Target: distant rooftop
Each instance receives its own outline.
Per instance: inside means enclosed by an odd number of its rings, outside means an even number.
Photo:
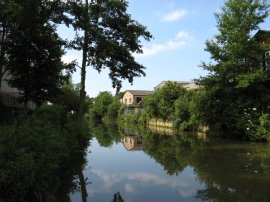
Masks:
[[[165,80],[167,81],[163,81],[160,83],[155,87],[153,88],[156,90],[162,87],[167,83],[165,82],[174,82],[182,84],[182,86],[188,90],[190,89],[194,89],[198,88],[198,85],[194,84],[196,83],[192,81],[175,81]]]
[[[259,30],[253,37],[253,38],[258,40],[261,41],[269,40],[270,38],[270,30]]]
[[[136,96],[145,96],[149,95],[153,93],[153,91],[141,90],[129,90],[125,91],[128,92]]]

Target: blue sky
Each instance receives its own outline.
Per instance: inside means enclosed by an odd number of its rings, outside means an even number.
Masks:
[[[136,61],[146,67],[146,76],[135,78],[132,86],[125,80],[121,91],[130,90],[151,90],[161,82],[165,80],[186,81],[208,74],[199,67],[202,61],[209,61],[209,54],[204,51],[205,41],[212,38],[217,33],[216,24],[214,13],[220,10],[224,3],[224,0],[128,0],[129,4],[128,12],[133,18],[146,27],[152,34],[154,38],[150,42],[142,41],[144,53],[141,55],[135,55]],[[111,91],[113,95],[116,91],[111,87],[112,85],[108,75],[108,71],[105,70],[99,74],[99,73],[88,66],[86,78],[86,92],[91,97],[95,97],[99,92],[106,91]],[[63,60],[68,61],[75,59],[81,64],[81,54],[74,51],[68,51]],[[60,35],[67,38],[73,36],[72,30],[66,30],[60,29]],[[268,17],[265,23],[261,24],[260,29],[270,29],[270,18]],[[80,73],[78,70],[73,76],[73,83],[79,83],[80,79]]]

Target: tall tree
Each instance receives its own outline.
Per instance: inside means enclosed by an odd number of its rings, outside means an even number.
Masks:
[[[3,74],[3,69],[7,70],[11,77],[9,84],[21,91],[21,97],[24,101],[31,100],[35,102],[38,105],[45,101],[50,99],[57,91],[64,78],[63,71],[65,69],[71,68],[71,66],[62,63],[61,58],[64,53],[63,48],[65,44],[56,33],[56,28],[53,21],[61,21],[60,16],[64,16],[52,6],[56,6],[59,1],[39,0],[4,0],[3,5],[3,13],[1,14],[2,32],[3,39],[1,45],[2,50],[1,51],[1,58],[4,58],[1,63],[1,71]]]
[[[206,88],[207,94],[207,103],[204,107],[206,121],[210,125],[216,125],[217,127],[241,134],[245,134],[246,131],[244,123],[248,120],[243,120],[244,114],[244,110],[248,110],[248,108],[256,108],[259,112],[266,111],[270,99],[269,84],[269,73],[263,67],[262,55],[269,47],[257,40],[252,35],[255,31],[259,29],[259,24],[262,23],[269,14],[269,5],[266,0],[227,0],[219,13],[215,14],[217,22],[217,27],[219,32],[213,39],[206,42],[206,49],[211,55],[212,62],[208,64],[204,63],[201,65],[205,70],[209,71],[209,75],[200,79],[200,84]]]
[[[3,78],[3,77],[7,70],[6,65],[7,67],[7,48],[8,50],[7,42],[9,31],[9,29],[8,28],[12,12],[12,6],[11,2],[7,0],[2,0],[4,1],[0,1],[0,11],[1,9],[0,18],[0,91],[1,89],[1,82]]]
[[[81,82],[80,99],[79,114],[82,115],[82,108],[85,96],[85,83],[86,67],[90,66],[100,72],[103,68],[108,68],[110,72],[109,75],[112,81],[112,86],[118,90],[121,88],[122,79],[126,79],[131,83],[133,82],[133,78],[145,74],[143,70],[145,67],[137,63],[131,53],[142,53],[141,37],[149,41],[152,36],[146,29],[146,28],[131,18],[131,17],[127,12],[128,3],[124,0],[91,0],[91,2],[79,0],[77,1],[70,1],[70,14],[74,17],[73,26],[76,31],[84,31],[83,37],[78,34],[75,40],[71,44],[74,49],[81,50],[83,55],[81,69]]]

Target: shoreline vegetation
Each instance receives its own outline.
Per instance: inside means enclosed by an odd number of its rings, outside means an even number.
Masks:
[[[168,82],[161,88],[155,91],[142,102],[144,111],[125,115],[125,107],[120,101],[121,93],[115,96],[108,92],[102,92],[94,99],[87,97],[85,90],[85,82],[86,66],[90,65],[99,72],[107,67],[113,87],[120,91],[124,79],[132,83],[134,78],[145,75],[144,66],[136,62],[131,53],[141,53],[143,49],[140,38],[149,40],[153,37],[146,27],[133,20],[127,12],[128,1],[105,1],[99,4],[92,1],[88,6],[81,1],[53,1],[49,0],[21,1],[4,0],[0,2],[0,86],[7,73],[10,77],[7,84],[18,92],[17,97],[24,104],[32,100],[37,108],[29,110],[23,108],[12,114],[0,99],[0,201],[13,202],[41,201],[46,202],[69,201],[69,193],[80,189],[83,197],[86,197],[85,183],[82,171],[85,163],[85,153],[91,137],[89,124],[116,122],[144,126],[151,120],[164,120],[163,126],[169,126],[177,130],[194,131],[202,130],[210,134],[228,137],[241,138],[246,140],[270,142],[270,70],[266,65],[267,59],[261,56],[270,50],[270,31],[259,30],[259,25],[269,16],[270,6],[266,0],[228,0],[216,15],[218,34],[212,39],[206,41],[206,51],[210,53],[212,61],[208,64],[202,62],[201,67],[210,74],[195,81],[201,87],[194,90],[187,90],[175,82]],[[81,83],[77,85],[72,84],[71,75],[78,65],[76,60],[68,64],[60,60],[68,49],[79,50],[83,52],[82,74]],[[59,24],[74,28],[76,37],[70,41],[62,39],[56,32]],[[102,127],[94,135],[104,136]],[[103,145],[110,143],[106,138]],[[122,137],[115,133],[119,141]],[[83,31],[85,36],[79,36]],[[252,36],[256,30],[258,34]]]
[[[192,131],[209,135],[214,136],[238,138],[251,141],[257,141],[270,142],[270,121],[268,113],[264,113],[254,108],[243,108],[247,105],[244,102],[230,111],[234,116],[228,118],[231,118],[233,122],[227,123],[223,120],[216,119],[216,122],[208,122],[209,117],[213,118],[210,109],[206,110],[209,99],[205,88],[203,87],[193,90],[186,90],[178,82],[167,82],[163,87],[157,90],[152,94],[145,98],[142,104],[144,110],[134,110],[134,112],[129,114],[125,113],[125,105],[119,101],[122,94],[115,96],[108,92],[101,92],[96,98],[87,115],[90,121],[98,123],[106,122],[104,123],[115,122],[136,124],[147,127],[148,125],[159,126],[166,128],[171,128],[175,130]],[[228,103],[229,107],[234,103]],[[238,111],[242,109],[242,112]]]
[[[85,161],[84,156],[90,138],[88,122],[85,118],[78,121],[77,117],[68,113],[60,106],[53,105],[51,106],[43,106],[33,111],[23,113],[14,118],[12,122],[0,125],[0,201],[10,202],[43,201],[68,201],[69,193],[73,190],[81,189],[81,187],[74,184],[74,177],[78,176],[84,167]]]

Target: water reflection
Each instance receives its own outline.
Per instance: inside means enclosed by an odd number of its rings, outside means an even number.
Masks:
[[[92,140],[92,145],[89,149],[93,152],[87,156],[88,162],[87,169],[83,171],[93,183],[86,186],[88,194],[87,201],[112,201],[120,198],[125,201],[156,201],[233,201],[270,201],[269,187],[270,183],[270,145],[259,143],[248,143],[225,139],[211,139],[193,134],[185,133],[165,135],[163,130],[161,135],[150,130],[138,130],[125,127],[106,128],[105,126],[100,126],[92,129],[96,138]],[[73,202],[80,201],[76,194],[72,198]]]
[[[122,139],[122,142],[127,151],[139,151],[144,149],[144,141],[142,137],[143,136],[127,136]]]
[[[124,202],[124,199],[123,201],[122,197],[119,192],[118,192],[114,194],[114,198],[113,198],[112,202]]]

